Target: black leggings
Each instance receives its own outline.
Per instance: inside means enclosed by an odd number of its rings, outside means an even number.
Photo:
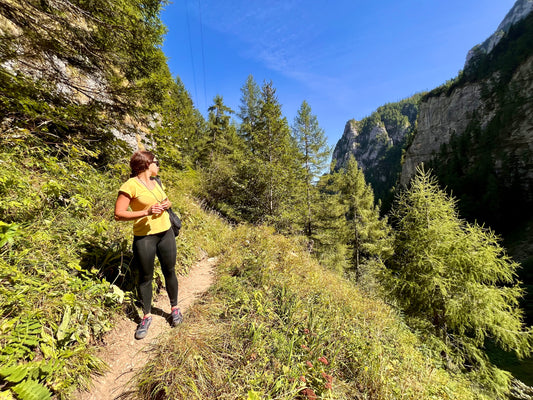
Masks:
[[[134,262],[139,271],[139,290],[143,306],[143,311],[146,315],[151,312],[152,294],[152,284],[154,269],[155,255],[158,257],[165,280],[165,285],[170,301],[171,307],[176,306],[178,302],[178,282],[175,270],[175,266],[177,253],[176,248],[175,236],[171,228],[168,231],[156,234],[143,236],[134,236],[133,245]]]

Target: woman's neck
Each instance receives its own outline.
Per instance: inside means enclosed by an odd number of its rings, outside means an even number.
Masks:
[[[146,170],[137,175],[136,177],[144,183],[147,184],[151,183],[150,182],[151,174],[149,170]]]

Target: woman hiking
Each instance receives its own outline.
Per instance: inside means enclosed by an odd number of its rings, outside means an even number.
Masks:
[[[183,317],[178,306],[178,282],[175,270],[176,256],[176,244],[167,209],[171,207],[171,203],[160,185],[153,178],[157,176],[159,169],[159,163],[154,154],[148,151],[136,151],[130,159],[131,177],[120,187],[115,206],[115,221],[133,221],[133,244],[134,266],[139,272],[139,288],[144,316],[137,328],[135,334],[135,339],[141,339],[146,336],[152,320],[151,310],[152,296],[152,282],[154,270],[155,255],[159,259],[171,307],[171,324],[173,328],[183,321]]]

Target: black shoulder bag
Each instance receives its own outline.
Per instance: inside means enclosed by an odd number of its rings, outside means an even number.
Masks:
[[[171,207],[166,210],[168,212],[170,221],[171,223],[171,227],[176,237],[178,236],[182,225],[181,219],[179,217],[172,209]],[[162,186],[161,181],[159,177],[155,177],[154,179],[159,185],[162,189]]]

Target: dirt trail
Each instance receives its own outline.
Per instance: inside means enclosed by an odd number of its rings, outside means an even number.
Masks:
[[[158,336],[171,330],[168,320],[170,309],[170,305],[166,291],[162,290],[160,294],[154,297],[152,310],[153,318],[147,337],[141,340],[135,340],[134,334],[137,323],[125,317],[120,319],[113,330],[105,336],[105,343],[98,355],[109,365],[110,369],[105,375],[94,378],[92,392],[81,392],[76,395],[76,400],[108,400],[123,399],[128,390],[128,384],[137,371],[141,369],[149,356],[148,351],[158,340]],[[185,313],[195,299],[207,290],[213,282],[214,275],[213,270],[216,263],[216,258],[204,258],[192,267],[187,276],[178,276],[179,284],[179,295],[178,302],[186,321],[187,316]]]

